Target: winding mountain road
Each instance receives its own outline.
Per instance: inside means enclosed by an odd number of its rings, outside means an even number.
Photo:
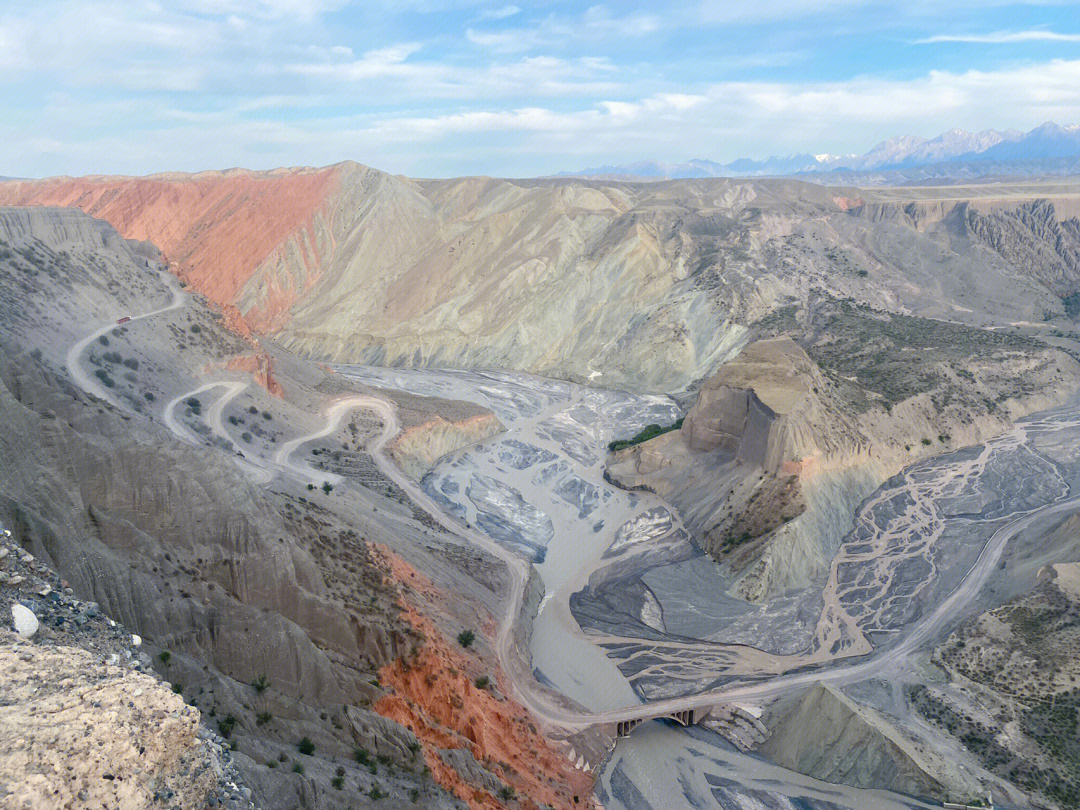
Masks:
[[[687,709],[706,709],[724,703],[765,699],[818,682],[850,683],[899,672],[907,659],[951,623],[986,584],[1010,539],[1042,517],[1080,508],[1080,497],[1064,498],[1019,516],[997,530],[983,548],[975,562],[951,594],[910,629],[902,642],[879,654],[871,653],[856,663],[844,662],[751,682],[734,683],[693,695],[650,702],[597,713],[579,710],[560,703],[539,686],[527,661],[514,651],[514,627],[522,606],[531,564],[482,533],[453,519],[385,454],[385,446],[400,430],[393,402],[371,395],[355,395],[333,400],[326,412],[326,422],[318,431],[283,442],[271,460],[242,457],[221,421],[225,406],[249,385],[233,381],[212,381],[174,398],[164,407],[163,422],[182,440],[199,445],[202,440],[176,418],[175,408],[186,399],[221,386],[227,390],[207,412],[211,430],[234,449],[236,460],[264,484],[283,469],[312,482],[340,483],[340,477],[317,470],[291,457],[305,444],[335,433],[346,413],[358,409],[371,410],[383,423],[382,430],[368,449],[380,470],[446,531],[485,550],[505,563],[510,575],[510,597],[499,628],[495,646],[499,662],[511,683],[515,699],[548,724],[570,731],[582,730],[591,726],[669,714]],[[92,331],[69,349],[66,362],[74,383],[87,392],[113,402],[105,389],[79,366],[78,359],[92,342],[117,326],[113,322]],[[174,297],[167,307],[131,317],[132,321],[150,317],[180,307],[184,298],[177,285],[171,285]]]
[[[164,424],[183,441],[198,446],[203,444],[200,438],[176,417],[175,410],[180,403],[212,389],[222,387],[226,390],[208,410],[206,420],[215,436],[227,443],[233,451],[233,460],[252,477],[255,482],[264,485],[273,479],[275,471],[258,462],[246,458],[224,427],[223,420],[224,407],[238,395],[248,388],[249,383],[233,381],[215,381],[203,385],[180,395],[169,401],[163,410],[162,417]]]
[[[65,364],[74,383],[85,392],[108,402],[129,414],[134,412],[121,402],[110,395],[105,387],[84,369],[79,363],[79,358],[89,345],[119,326],[118,322],[110,321],[75,343],[69,350],[65,358]],[[172,295],[172,300],[167,306],[139,315],[130,315],[127,323],[156,316],[179,308],[183,305],[185,297],[176,278],[168,274],[165,282]]]

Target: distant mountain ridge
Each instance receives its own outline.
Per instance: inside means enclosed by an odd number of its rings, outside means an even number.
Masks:
[[[1015,130],[971,132],[954,128],[932,139],[909,135],[897,136],[881,142],[862,155],[842,155],[802,153],[786,156],[773,156],[763,160],[741,158],[726,164],[703,159],[674,163],[649,160],[626,164],[595,167],[576,172],[563,172],[558,176],[592,176],[664,179],[719,177],[818,176],[834,173],[898,171],[933,165],[941,177],[950,175],[948,164],[956,164],[956,174],[968,177],[986,174],[1022,174],[1042,173],[1054,167],[1046,161],[1059,161],[1080,158],[1080,124],[1064,126],[1048,122],[1025,133]],[[980,171],[978,164],[982,164],[986,171]]]

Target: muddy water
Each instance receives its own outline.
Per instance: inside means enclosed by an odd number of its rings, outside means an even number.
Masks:
[[[569,596],[582,588],[623,525],[653,510],[663,510],[669,516],[663,535],[683,531],[677,519],[655,495],[626,492],[607,483],[602,476],[607,444],[613,437],[631,435],[648,423],[668,424],[680,416],[676,404],[667,398],[602,391],[524,375],[444,371],[410,371],[352,367],[346,372],[368,383],[426,395],[471,401],[493,410],[507,428],[505,434],[442,459],[423,481],[425,490],[457,517],[479,528],[500,543],[532,561],[543,582],[545,594],[533,627],[531,653],[539,678],[593,711],[618,708],[640,702],[617,666],[587,638],[569,611]]]
[[[680,415],[671,399],[604,391],[518,374],[453,371],[422,371],[351,367],[339,369],[369,384],[424,395],[471,401],[493,410],[507,428],[506,433],[442,459],[423,480],[424,489],[450,513],[480,529],[504,546],[531,560],[544,583],[545,595],[533,627],[531,653],[537,676],[595,712],[640,702],[626,678],[572,617],[568,601],[611,556],[637,546],[677,546],[688,541],[675,510],[652,494],[626,492],[610,485],[602,478],[606,446],[612,438],[632,436],[648,423],[668,424]],[[824,784],[734,751],[728,743],[702,728],[683,730],[652,721],[619,743],[598,781],[598,794],[607,810],[673,810],[707,808],[790,808],[900,810],[925,806],[895,795]],[[644,606],[638,619],[648,626],[653,620]]]

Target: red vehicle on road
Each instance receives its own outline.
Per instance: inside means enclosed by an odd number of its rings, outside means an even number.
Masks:
[[[123,324],[131,320],[131,316],[126,316],[119,319],[118,318],[117,324]]]

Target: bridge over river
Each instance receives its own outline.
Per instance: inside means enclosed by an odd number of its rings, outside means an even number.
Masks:
[[[639,725],[652,720],[670,721],[684,727],[702,725],[721,734],[741,750],[750,750],[765,740],[769,733],[761,720],[761,712],[754,707],[730,703],[720,703],[713,706],[700,706],[673,710],[649,711],[648,705],[643,705],[641,715],[601,725],[602,730],[615,737],[628,737]]]

